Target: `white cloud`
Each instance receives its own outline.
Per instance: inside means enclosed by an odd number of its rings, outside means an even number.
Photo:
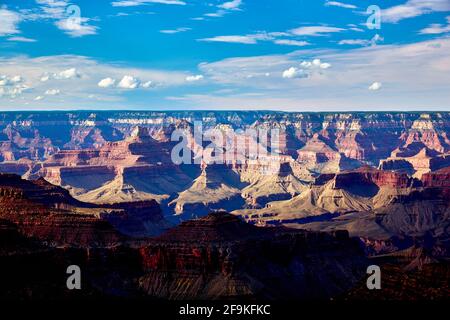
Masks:
[[[240,7],[243,3],[242,0],[233,0],[231,1],[225,2],[221,4],[217,5],[218,11],[214,12],[207,13],[203,15],[204,17],[217,18],[222,17],[227,14],[234,11],[241,11]]]
[[[80,18],[78,22],[74,22],[70,19],[62,19],[55,22],[55,25],[61,30],[72,37],[80,37],[88,35],[93,35],[97,34],[97,27],[86,24],[90,20],[87,18]]]
[[[112,87],[114,86],[116,81],[113,79],[109,77],[107,78],[105,78],[98,82],[98,86],[102,88],[107,88]]]
[[[301,67],[305,69],[327,69],[331,67],[331,64],[329,63],[324,63],[321,61],[322,60],[317,58],[311,61],[302,61],[300,64]]]
[[[116,1],[112,2],[112,6],[117,7],[126,7],[139,6],[153,3],[154,4],[178,5],[186,5],[186,2],[179,0],[123,0],[121,1]]]
[[[28,85],[24,84],[24,80],[21,76],[17,75],[14,76],[0,75],[0,97],[6,96],[12,98],[19,96],[25,91],[29,89]]]
[[[368,88],[369,90],[374,91],[378,91],[380,88],[381,90],[382,84],[379,82],[373,82]]]
[[[64,70],[54,75],[55,78],[58,79],[69,79],[76,78],[80,76],[76,68],[70,68],[65,70]]]
[[[154,87],[155,85],[152,81],[148,81],[141,83],[139,80],[132,76],[124,76],[121,80],[116,86],[117,81],[114,79],[109,77],[105,78],[98,82],[97,86],[103,88],[111,88],[113,87],[125,89],[134,89],[138,88],[138,87],[147,89],[148,88]]]
[[[331,33],[335,33],[340,32],[346,30],[344,29],[335,27],[321,26],[304,26],[306,27],[301,27],[290,30],[290,33],[297,36],[318,36],[325,35]]]
[[[58,95],[60,94],[60,90],[58,89],[48,89],[45,93],[45,95]]]
[[[366,39],[346,39],[339,41],[339,45],[355,45],[366,46],[370,44],[370,41]]]
[[[191,82],[193,82],[198,81],[203,79],[205,77],[202,75],[195,75],[191,76],[187,76],[186,78],[186,81]]]
[[[302,70],[299,69],[295,67],[291,67],[288,69],[283,71],[282,76],[283,78],[287,78],[288,79],[300,77],[302,74]]]
[[[148,82],[144,82],[141,86],[144,88],[149,88],[154,86],[154,83],[151,81],[146,81]]]
[[[149,99],[156,99],[159,93],[172,87],[186,85],[186,71],[148,69],[144,68],[133,68],[117,64],[108,64],[99,62],[93,59],[81,56],[69,55],[39,57],[33,58],[21,55],[14,57],[0,57],[0,75],[8,75],[8,79],[18,74],[23,78],[23,82],[2,87],[3,96],[0,100],[0,108],[14,109],[26,108],[26,102],[32,105],[35,97],[40,95],[44,97],[50,97],[43,94],[48,90],[57,88],[64,96],[64,101],[60,99],[53,99],[48,101],[48,107],[64,109],[71,108],[85,108],[94,107],[92,99],[87,98],[90,94],[95,96],[95,106],[101,105],[105,108],[126,108],[124,93],[124,89],[106,90],[98,86],[99,80],[109,77],[113,79],[122,79],[125,74],[137,79],[152,79],[154,85],[150,86],[157,89],[158,94],[153,94]],[[20,95],[20,99],[16,99],[13,106],[6,98]],[[46,101],[39,108],[47,108]],[[144,88],[144,84],[140,87]]]
[[[382,10],[381,15],[383,22],[394,23],[404,19],[416,17],[421,15],[428,14],[434,12],[443,12],[450,11],[450,0],[408,0],[407,2],[401,5],[398,5]]]
[[[339,45],[351,45],[370,46],[374,46],[381,42],[385,39],[378,34],[377,34],[369,40],[365,39],[346,39],[339,41]]]
[[[302,41],[289,39],[278,39],[278,37],[282,37],[291,36],[291,34],[284,32],[259,32],[259,33],[244,35],[235,35],[217,36],[209,38],[199,39],[197,41],[214,42],[234,43],[249,44],[256,44],[260,41],[271,41],[275,44],[282,45],[296,46],[300,47],[310,45],[310,43],[306,41]]]
[[[18,25],[21,20],[21,18],[19,14],[13,11],[1,8],[0,11],[0,36],[10,35],[19,33],[18,26]]]
[[[450,93],[447,86],[450,81],[450,37],[403,45],[381,45],[342,50],[300,50],[287,54],[229,58],[216,62],[200,64],[199,69],[211,83],[220,84],[229,88],[239,88],[240,92],[253,92],[261,95],[258,97],[216,96],[212,93],[199,97],[184,97],[183,104],[206,109],[209,96],[209,108],[231,108],[236,105],[252,108],[260,108],[294,110],[310,110],[314,108],[325,110],[418,110],[425,108],[432,110],[445,110],[449,109]],[[389,90],[383,91],[382,95],[372,95],[373,91],[367,89],[375,79],[383,79],[383,86],[381,90],[389,84]],[[279,81],[285,71],[286,77],[303,76],[302,81]],[[328,63],[333,68],[323,69],[313,65],[314,58],[321,60],[320,65]],[[263,75],[267,73],[273,75],[268,77],[260,76],[248,81],[247,75]]]
[[[286,32],[268,32],[262,31],[254,34],[240,35],[223,35],[200,39],[196,41],[215,42],[235,43],[248,44],[256,44],[260,41],[271,41],[275,44],[301,47],[309,45],[311,44],[306,41],[302,41],[295,39],[295,37],[304,36],[321,36],[346,30],[342,28],[323,26],[309,26],[307,27],[301,27],[290,30]]]
[[[242,3],[242,0],[234,0],[232,1],[226,2],[220,5],[218,5],[218,7],[226,10],[238,10]]]
[[[31,9],[24,9],[20,11],[24,20],[36,21],[43,20],[47,21],[48,20],[53,21],[55,26],[62,31],[72,37],[79,37],[96,34],[98,27],[90,25],[88,24],[92,19],[81,16],[81,12],[79,7],[71,4],[68,0],[35,0],[39,7]]]
[[[35,101],[39,101],[44,99],[44,97],[42,96],[38,96],[34,98]]]
[[[351,4],[341,3],[343,2],[331,1],[327,1],[325,4],[325,6],[334,6],[344,8],[351,9],[355,9],[358,7],[356,6]]]
[[[448,25],[438,24],[432,24],[426,28],[422,29],[420,32],[420,34],[441,34],[450,32],[450,16],[448,16],[447,18],[446,16],[447,24]]]
[[[310,45],[310,43],[306,41],[302,41],[285,39],[277,39],[279,40],[274,40],[274,42],[275,44],[293,46],[297,46],[301,47],[305,46]]]
[[[19,83],[23,81],[22,77],[19,75],[15,75],[17,76],[14,76],[9,80],[13,83]]]
[[[218,10],[217,12],[209,13],[204,14],[205,17],[217,18],[218,17],[222,17],[228,12],[225,10]]]
[[[191,30],[191,28],[183,27],[178,28],[174,29],[160,30],[161,33],[170,34],[174,34],[182,32],[185,32]]]
[[[23,42],[30,43],[37,42],[37,40],[30,38],[18,36],[14,37],[7,38],[7,41],[18,42]]]
[[[133,77],[134,76],[125,75],[118,84],[117,86],[118,88],[127,89],[136,89],[139,85],[140,84],[139,80]]]
[[[227,36],[219,36],[208,38],[200,39],[197,41],[214,42],[221,42],[232,43],[251,44],[255,44],[257,43],[257,39],[255,37],[251,36],[230,35],[229,35]]]

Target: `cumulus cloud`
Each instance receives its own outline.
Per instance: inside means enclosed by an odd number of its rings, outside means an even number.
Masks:
[[[21,20],[21,18],[19,14],[13,11],[11,11],[7,9],[0,9],[0,36],[15,34],[19,33],[18,26],[18,25]]]
[[[55,78],[58,79],[70,79],[80,77],[80,76],[76,68],[70,68],[65,70],[64,70],[54,75]]]
[[[39,101],[44,99],[44,97],[42,96],[38,96],[34,98],[35,101]]]
[[[331,1],[327,1],[325,4],[325,6],[332,6],[344,8],[351,9],[355,9],[358,7],[356,6],[351,4],[341,3],[343,2]]]
[[[144,89],[150,88],[154,86],[154,83],[151,81],[142,82],[138,79],[132,76],[126,75],[117,83],[116,79],[109,77],[103,79],[98,82],[97,86],[103,88],[114,88],[129,89],[146,88]]]
[[[202,75],[190,75],[192,76],[187,76],[186,79],[186,81],[191,82],[193,82],[198,81],[203,79],[205,77]]]
[[[327,69],[331,67],[331,64],[322,62],[321,59],[317,58],[311,61],[307,61],[305,60],[300,63],[300,67],[304,68],[305,69]]]
[[[123,108],[124,89],[117,87],[117,83],[126,75],[130,75],[135,79],[145,79],[139,88],[157,88],[162,92],[173,86],[186,86],[186,71],[162,70],[143,68],[133,68],[112,64],[102,63],[87,57],[71,55],[63,55],[61,56],[49,56],[33,58],[25,56],[9,57],[0,57],[0,75],[8,75],[8,82],[3,77],[0,80],[9,84],[2,87],[2,98],[0,98],[0,108],[12,108],[11,103],[5,98],[21,96],[15,102],[14,108],[24,107],[28,103],[32,104],[36,96],[51,97],[50,95],[45,95],[45,91],[57,88],[64,96],[64,101],[57,99],[45,99],[52,108],[83,108],[92,107],[92,100],[87,97],[94,94],[96,104],[102,104],[106,107],[119,106]],[[98,86],[99,81],[108,77],[116,80],[115,90],[107,90]],[[11,79],[17,75],[21,76],[22,82],[13,84]],[[144,84],[151,79],[153,84]],[[129,82],[127,87],[134,87]],[[45,103],[40,105],[45,107]]]
[[[425,107],[435,110],[448,110],[450,98],[448,87],[450,80],[450,38],[446,37],[438,39],[409,44],[371,46],[360,48],[320,50],[299,50],[285,54],[279,54],[229,58],[214,62],[200,64],[199,69],[211,83],[221,84],[229,88],[239,88],[240,92],[248,92],[260,94],[259,98],[255,96],[235,98],[237,96],[211,98],[210,107],[229,107],[235,105],[261,107],[265,106],[270,109],[309,110],[312,106],[324,110],[389,110],[396,109],[419,110]],[[312,74],[299,80],[287,78],[280,82],[283,72],[292,67],[296,69],[294,75],[301,69],[307,74]],[[201,100],[193,97],[187,98],[191,106],[206,107],[206,96],[215,96],[207,93]],[[321,63],[328,63],[333,66],[326,69],[312,67],[314,58],[321,59]],[[367,89],[375,81],[383,83],[378,92]],[[263,75],[270,72],[270,77],[254,76],[250,82],[246,75]]]
[[[115,85],[116,81],[113,79],[109,77],[107,77],[98,82],[98,86],[102,88],[106,88],[113,87]]]
[[[295,67],[290,67],[290,68],[283,71],[282,76],[284,78],[285,78],[289,79],[302,77],[302,70]]]
[[[1,75],[0,78],[0,86],[3,86],[12,85],[15,83],[21,82],[22,81],[22,77],[20,76],[13,76],[13,77],[5,75]]]
[[[378,82],[373,82],[368,88],[369,90],[374,91],[379,91],[377,90],[381,89],[382,85],[382,83]]]
[[[21,76],[17,75],[14,76],[0,75],[0,97],[7,96],[11,98],[14,98],[22,94],[24,91],[29,89],[29,86],[23,83],[25,81],[24,80]]]
[[[398,22],[404,19],[411,18],[434,12],[445,12],[450,11],[450,1],[446,0],[409,0],[403,4],[390,7],[382,10],[381,15],[383,22],[394,23]]]
[[[45,95],[58,95],[60,94],[60,90],[58,89],[48,89],[45,93]]]
[[[127,89],[136,89],[139,85],[140,84],[139,80],[133,77],[134,76],[125,75],[120,81],[117,86],[118,88]]]

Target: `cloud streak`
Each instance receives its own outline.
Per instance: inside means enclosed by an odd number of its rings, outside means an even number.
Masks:
[[[350,4],[348,4],[340,2],[334,1],[327,1],[325,4],[325,6],[331,6],[344,8],[349,9],[356,9],[357,7],[357,6]]]
[[[176,5],[182,5],[182,6],[186,5],[186,2],[179,0],[125,0],[121,1],[115,1],[111,3],[113,7],[131,7],[144,5],[151,4],[155,4]]]
[[[423,29],[418,33],[423,34],[440,34],[449,33],[450,31],[450,16],[448,16],[447,18],[446,16],[447,23],[446,25],[440,24],[432,24],[426,28]]]
[[[407,0],[405,4],[390,7],[382,10],[381,15],[383,22],[392,23],[396,23],[402,20],[417,17],[422,15],[431,13],[436,12],[443,12],[450,11],[450,1],[446,0]]]
[[[19,14],[13,11],[11,11],[7,9],[0,9],[0,36],[3,36],[15,34],[19,33],[18,25],[21,20],[21,18]]]

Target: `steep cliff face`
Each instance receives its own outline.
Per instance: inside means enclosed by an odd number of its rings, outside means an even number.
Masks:
[[[361,184],[363,190],[365,189],[363,185],[375,185],[380,188],[382,187],[401,188],[407,188],[413,186],[413,179],[404,173],[398,173],[387,171],[377,170],[367,166],[368,167],[363,167],[353,171],[346,172],[336,175],[336,188],[345,188],[350,186],[353,184]]]
[[[448,231],[450,227],[450,189],[447,187],[433,187],[416,190],[407,195],[402,195],[397,197],[389,204],[379,208],[375,211],[377,222],[394,235],[406,237],[423,237],[427,235],[448,241],[449,237]]]
[[[13,188],[10,183],[5,183],[9,178],[1,175],[2,185],[0,189],[0,199],[1,203],[0,212],[0,217],[16,224],[21,233],[29,237],[35,237],[38,239],[59,245],[63,245],[104,247],[113,245],[121,239],[121,235],[107,222],[98,218],[93,215],[84,215],[66,210],[77,202],[73,199],[73,203],[67,202],[61,198],[61,194],[54,194],[33,184],[31,188],[25,189],[17,185],[20,180],[17,176]],[[45,195],[50,195],[49,199]]]
[[[390,170],[404,172],[419,178],[424,174],[445,167],[450,166],[450,154],[446,153],[444,154],[440,154],[425,147],[416,153],[412,150],[416,149],[402,149],[393,151],[392,155],[386,159],[380,161],[379,168],[383,170]]]
[[[54,246],[52,242],[25,234],[20,226],[0,218],[0,279],[2,283],[0,298],[28,299],[45,298],[71,299],[76,298],[135,297],[155,299],[253,299],[257,298],[287,300],[303,298],[312,299],[328,299],[349,290],[364,276],[367,262],[357,241],[349,238],[347,232],[322,233],[291,230],[284,228],[257,228],[243,222],[231,215],[222,212],[211,214],[201,219],[186,222],[156,238],[120,241],[115,246],[99,247],[94,245],[95,239],[89,238],[77,239],[77,245],[66,242],[63,248]],[[66,267],[74,264],[80,266],[82,273],[82,291],[69,291],[66,286]],[[41,221],[34,220],[37,226]]]
[[[119,242],[114,246],[102,247],[96,246],[96,239],[88,236],[74,238],[75,243],[68,243],[65,238],[64,247],[56,246],[54,242],[33,237],[23,232],[21,227],[7,220],[0,219],[0,280],[2,284],[0,292],[0,300],[12,301],[57,300],[62,301],[83,298],[91,299],[117,296],[138,296],[138,288],[131,286],[134,277],[142,271],[142,264],[138,250],[132,249]],[[67,268],[71,265],[78,265],[82,271],[81,284],[82,290],[68,290],[66,285],[67,277]],[[33,220],[37,227],[42,227],[41,221]],[[55,225],[56,230],[61,226]],[[77,228],[78,224],[72,227]]]
[[[148,295],[171,299],[233,299],[242,298],[247,299],[258,298],[275,299],[320,298],[325,299],[344,291],[353,285],[363,274],[356,270],[364,270],[365,260],[357,243],[350,239],[344,231],[334,234],[315,233],[275,228],[262,229],[249,225],[230,215],[222,212],[217,212],[200,219],[186,222],[153,241],[141,250],[145,268],[145,275],[140,278],[140,286]]]
[[[154,201],[114,204],[100,206],[81,202],[71,197],[66,189],[52,185],[43,179],[33,181],[23,180],[18,175],[0,174],[0,218],[6,219],[17,224],[18,228],[26,235],[61,245],[105,247],[114,245],[123,239],[123,234],[128,235],[141,236],[160,233],[170,225],[164,220],[158,204]]]
[[[62,186],[79,200],[101,204],[106,203],[157,200],[165,211],[174,215],[191,214],[206,214],[210,209],[245,210],[279,206],[278,201],[291,201],[292,209],[305,199],[312,204],[300,206],[306,213],[340,209],[344,205],[350,210],[370,209],[373,205],[365,200],[353,197],[354,192],[340,187],[340,182],[345,176],[337,177],[337,187],[328,184],[325,194],[320,187],[304,188],[325,173],[336,174],[368,165],[377,166],[382,170],[404,173],[419,179],[422,175],[450,165],[449,149],[450,114],[446,112],[420,113],[308,113],[254,112],[133,112],[102,112],[34,113],[10,113],[0,115],[0,151],[4,156],[0,171],[19,174],[28,179],[42,177],[54,184]],[[188,135],[186,159],[192,160],[201,153],[207,160],[226,153],[241,157],[241,161],[233,160],[226,164],[231,174],[219,166],[210,166],[205,173],[200,164],[180,165],[172,160],[171,153],[178,141],[171,141],[172,132],[179,129]],[[244,135],[245,130],[264,130],[279,129],[281,155],[276,157],[245,154],[248,144],[255,139]],[[209,141],[195,141],[194,136],[194,121],[200,121],[204,131],[211,129],[220,130],[230,141],[237,141],[238,149],[215,145],[219,151],[208,148]],[[391,198],[391,191],[398,182],[392,181],[381,186],[377,182],[361,185],[363,189],[375,185],[384,190],[373,200],[375,207]],[[210,182],[233,174],[240,183],[215,184]],[[257,149],[268,151],[273,146],[258,139]],[[318,193],[325,195],[317,206]],[[291,168],[286,176],[282,174],[287,167]]]
[[[405,147],[417,142],[421,143],[430,150],[434,150],[438,152],[443,153],[449,151],[449,147],[445,140],[445,135],[435,130],[435,124],[433,120],[429,114],[422,114],[419,119],[415,120],[412,125],[410,130],[402,135],[400,139],[405,141]]]
[[[323,174],[316,178],[315,182],[303,188],[302,192],[288,200],[270,202],[265,207],[257,210],[251,209],[236,210],[232,212],[237,214],[254,223],[271,224],[283,223],[306,222],[310,219],[320,219],[322,215],[326,220],[330,216],[354,212],[366,212],[390,203],[395,196],[409,193],[411,188],[419,182],[404,173],[391,172],[378,170],[370,167],[363,167],[355,170],[345,171],[335,174]]]
[[[424,187],[431,187],[446,188],[450,188],[450,167],[446,167],[446,168],[441,169],[431,173],[427,173],[423,175],[422,176],[421,180],[423,184]]]

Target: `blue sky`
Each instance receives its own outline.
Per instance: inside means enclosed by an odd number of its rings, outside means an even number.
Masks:
[[[301,0],[270,1],[263,0],[200,1],[178,0],[107,0],[102,1],[34,0],[0,0],[0,110],[72,109],[148,109],[159,110],[182,109],[264,109],[297,111],[380,110],[450,110],[450,0],[347,1]],[[366,9],[375,5],[381,17],[379,28],[371,28],[366,21],[373,21]]]

